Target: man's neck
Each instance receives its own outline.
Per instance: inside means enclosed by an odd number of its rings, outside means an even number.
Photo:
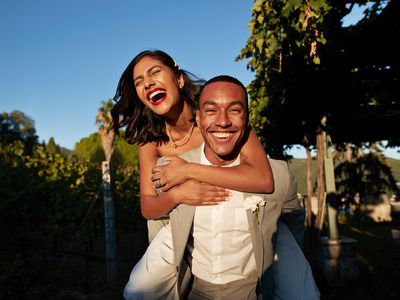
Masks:
[[[239,153],[232,153],[231,155],[222,157],[217,155],[208,148],[205,145],[204,152],[205,157],[213,166],[217,166],[220,167],[229,165],[236,161],[239,155]]]

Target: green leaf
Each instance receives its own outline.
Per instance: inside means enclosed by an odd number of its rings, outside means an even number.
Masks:
[[[260,14],[257,18],[257,22],[259,23],[263,23],[264,19],[264,16]]]
[[[260,39],[259,37],[256,41],[256,44],[259,52],[262,52],[264,48],[264,39],[262,36]]]
[[[248,27],[251,33],[254,31],[255,22],[252,20],[248,22]]]

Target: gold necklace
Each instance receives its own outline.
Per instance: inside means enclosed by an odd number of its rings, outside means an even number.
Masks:
[[[190,139],[192,135],[194,127],[194,122],[191,127],[185,136],[181,139],[177,141],[173,138],[172,133],[170,128],[167,129],[168,133],[169,133],[168,135],[170,139],[171,143],[169,144],[175,148],[176,148],[180,147],[186,144]]]

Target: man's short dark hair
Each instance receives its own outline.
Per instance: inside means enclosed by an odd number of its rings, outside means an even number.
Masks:
[[[246,98],[246,109],[248,112],[248,96],[246,87],[243,84],[243,83],[236,78],[228,75],[221,75],[214,77],[207,81],[205,83],[201,88],[199,95],[200,98],[203,91],[206,86],[212,83],[219,82],[230,82],[239,85],[243,90],[245,94]]]

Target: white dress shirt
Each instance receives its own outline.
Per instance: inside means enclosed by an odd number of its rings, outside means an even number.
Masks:
[[[205,281],[216,284],[223,284],[245,278],[256,270],[256,266],[255,261],[246,211],[244,207],[244,196],[242,192],[235,191],[231,191],[232,195],[229,200],[213,206],[198,206],[195,213],[193,229],[193,249],[189,246],[192,256],[192,273],[199,278]],[[211,165],[204,154],[204,145],[201,157],[201,164],[207,165]],[[240,161],[239,157],[229,166],[239,165]]]

